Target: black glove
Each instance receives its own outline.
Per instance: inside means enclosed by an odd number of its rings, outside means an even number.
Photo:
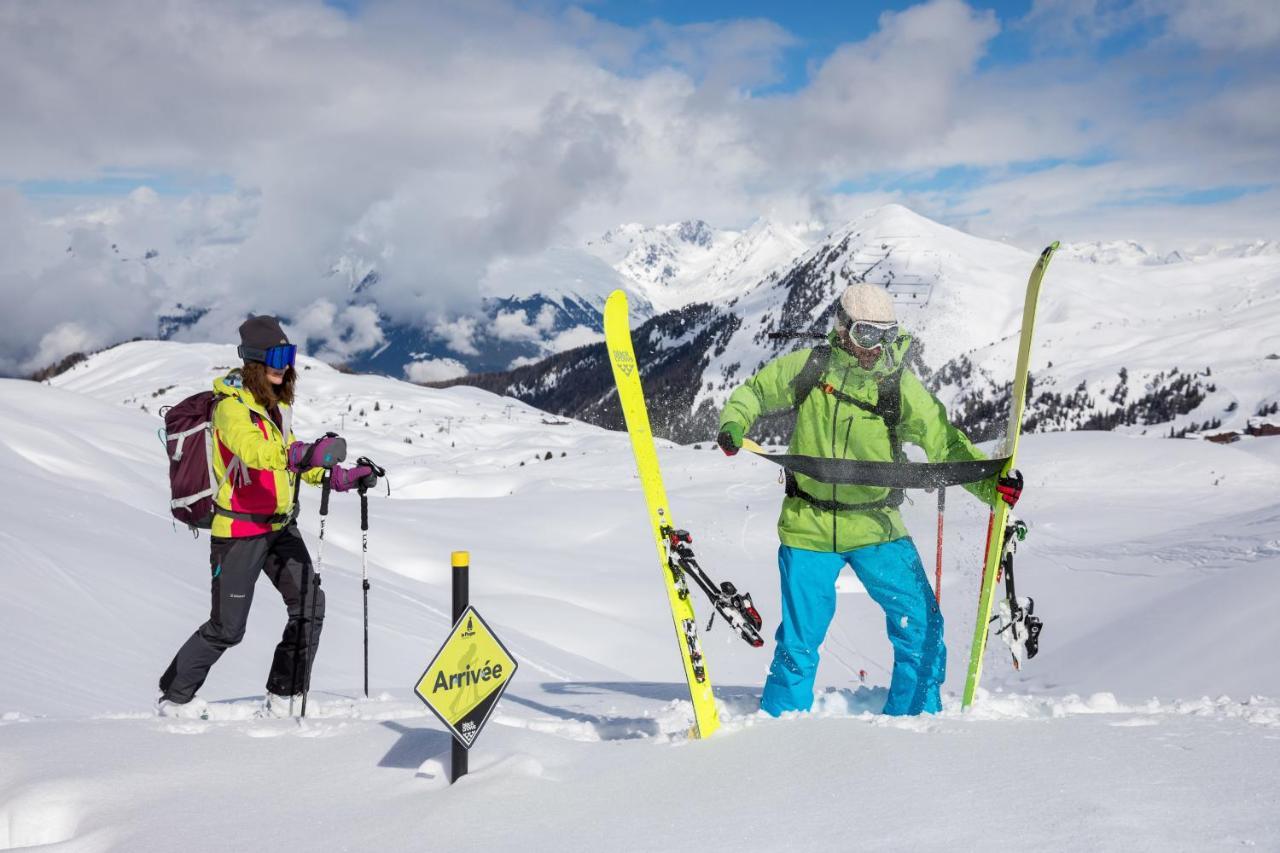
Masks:
[[[717,444],[727,456],[733,456],[737,454],[741,448],[741,436],[736,437],[727,429],[718,432],[717,440]]]
[[[1025,481],[1020,471],[1014,469],[1006,476],[999,477],[996,486],[996,490],[1000,497],[1011,507],[1015,506],[1021,495]]]

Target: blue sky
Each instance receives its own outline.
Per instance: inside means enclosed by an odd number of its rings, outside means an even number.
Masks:
[[[759,89],[760,93],[797,91],[808,82],[810,66],[825,59],[840,45],[865,39],[877,30],[880,17],[884,12],[900,11],[918,4],[909,0],[892,0],[888,2],[802,2],[788,3],[747,0],[732,3],[726,0],[692,3],[673,0],[636,0],[632,2],[606,0],[606,2],[583,4],[582,8],[607,20],[629,27],[636,27],[657,19],[674,25],[695,24],[735,19],[760,18],[775,22],[797,38],[797,44],[785,53],[782,79],[775,85]],[[990,45],[990,54],[984,61],[989,64],[1016,63],[1029,55],[1026,34],[1003,28],[1001,33]],[[1012,23],[1024,17],[1031,10],[1030,0],[1012,2],[970,3],[974,8],[993,11],[1003,23]]]
[[[207,194],[224,194],[233,191],[236,182],[228,175],[195,175],[163,172],[119,173],[108,167],[97,177],[89,179],[42,179],[7,182],[28,197],[44,199],[64,198],[68,199],[122,196],[142,187],[147,187],[161,196],[180,197],[196,193]]]

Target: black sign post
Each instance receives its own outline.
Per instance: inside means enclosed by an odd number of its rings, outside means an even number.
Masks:
[[[469,605],[469,551],[456,551],[451,554],[452,576],[452,619],[454,623],[458,622]],[[452,784],[468,772],[468,750],[454,737],[451,742],[450,784]]]
[[[445,726],[453,738],[449,773],[451,785],[468,772],[468,753],[492,714],[518,668],[518,663],[477,610],[469,604],[469,553],[462,551],[452,553],[452,609],[454,620],[449,635],[418,680],[414,692]]]

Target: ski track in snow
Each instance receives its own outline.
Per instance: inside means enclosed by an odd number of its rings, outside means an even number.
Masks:
[[[980,849],[1016,814],[1018,845],[1057,850],[1202,850],[1228,845],[1280,850],[1280,824],[1271,801],[1280,786],[1280,703],[1280,673],[1267,650],[1280,646],[1280,541],[1275,537],[1280,453],[1265,438],[1227,447],[1097,434],[1027,436],[1022,447],[1029,488],[1018,508],[1032,532],[1018,554],[1019,594],[1032,595],[1046,625],[1040,656],[1015,673],[1003,644],[991,642],[982,694],[969,712],[959,708],[987,512],[958,490],[948,505],[942,598],[950,656],[943,714],[909,719],[880,717],[892,658],[881,613],[849,575],[842,576],[813,711],[773,720],[756,711],[772,645],[752,651],[720,624],[702,636],[724,726],[708,741],[689,741],[690,710],[626,437],[583,425],[546,426],[539,411],[471,389],[427,390],[376,377],[345,376],[305,359],[297,430],[303,437],[346,421],[349,442],[392,469],[393,495],[371,498],[369,556],[372,699],[351,686],[361,682],[360,538],[353,501],[337,495],[327,525],[323,572],[330,602],[306,720],[260,719],[262,678],[284,616],[271,586],[260,583],[245,642],[225,654],[206,685],[209,720],[157,719],[151,710],[155,681],[171,653],[208,612],[207,543],[171,530],[154,410],[206,386],[213,366],[229,364],[231,347],[136,343],[98,354],[53,385],[0,381],[0,443],[24,489],[0,491],[0,590],[0,847],[85,851],[172,849],[244,850],[286,832],[304,849],[667,850],[689,846],[689,790],[698,792],[698,850]],[[752,593],[770,628],[776,623],[776,470],[765,462],[659,444],[675,517],[692,532],[702,565]],[[448,786],[449,736],[409,690],[449,629],[449,551],[472,550],[472,599],[522,665],[471,756],[471,775]],[[932,580],[933,500],[903,506]],[[315,554],[316,495],[305,492],[301,527]]]

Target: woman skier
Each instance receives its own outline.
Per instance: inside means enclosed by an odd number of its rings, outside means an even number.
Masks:
[[[184,643],[160,679],[159,711],[163,716],[204,717],[207,705],[194,696],[223,652],[242,640],[258,576],[264,572],[287,604],[288,620],[274,656],[266,684],[265,713],[278,717],[290,713],[291,699],[307,691],[325,613],[325,596],[296,523],[298,478],[317,486],[328,469],[334,491],[373,487],[377,480],[374,470],[364,464],[345,468],[346,442],[332,433],[312,443],[296,441],[290,427],[297,374],[293,366],[297,353],[274,316],[255,316],[240,325],[242,366],[213,381],[218,400],[213,413],[213,466],[218,488],[211,531],[212,604],[210,618]]]
[[[778,524],[782,609],[774,656],[761,698],[761,709],[772,715],[811,708],[820,648],[836,609],[835,581],[845,565],[850,566],[873,600],[883,608],[895,658],[885,715],[910,715],[941,710],[939,688],[945,678],[946,656],[941,615],[917,551],[897,510],[903,492],[883,487],[829,484],[787,471],[786,492]],[[883,287],[856,283],[845,290],[836,306],[836,325],[827,345],[790,353],[770,362],[731,395],[721,414],[717,444],[731,457],[741,448],[744,435],[759,416],[794,409],[797,417],[788,453],[818,457],[879,461],[903,461],[902,442],[919,445],[933,462],[984,458],[963,433],[948,422],[945,408],[906,366],[912,338],[899,332],[891,296]],[[1018,498],[1011,482],[969,484],[965,488],[989,504],[1000,496],[1012,503]]]

